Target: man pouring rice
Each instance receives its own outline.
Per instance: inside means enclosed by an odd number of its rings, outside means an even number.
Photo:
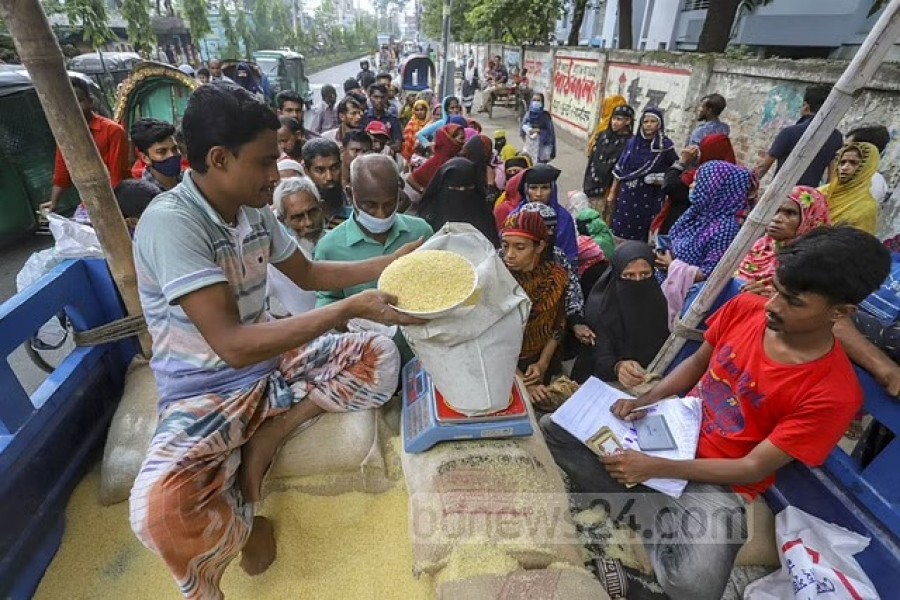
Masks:
[[[159,390],[158,426],[130,497],[131,526],[141,541],[165,560],[186,599],[222,598],[219,583],[227,565],[242,551],[242,566],[250,575],[264,571],[275,559],[274,529],[270,521],[254,515],[252,503],[260,500],[263,478],[284,438],[322,413],[376,408],[388,400],[396,388],[399,364],[398,352],[390,339],[374,334],[323,335],[357,317],[389,324],[413,324],[421,322],[393,309],[394,297],[371,289],[318,310],[272,322],[265,311],[267,267],[271,263],[304,290],[327,290],[347,288],[377,279],[387,265],[415,249],[421,242],[407,243],[390,254],[368,260],[340,263],[308,261],[268,207],[278,178],[277,116],[243,89],[204,85],[192,94],[182,121],[191,169],[177,187],[159,196],[145,212],[135,234],[135,260],[141,299],[153,343],[152,366]]]

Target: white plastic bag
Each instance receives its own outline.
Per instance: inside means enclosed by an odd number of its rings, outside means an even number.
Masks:
[[[567,209],[574,219],[577,219],[578,214],[584,210],[591,208],[589,200],[586,194],[579,190],[573,190],[567,194],[562,202],[563,206]]]
[[[95,231],[91,226],[79,223],[61,216],[51,213],[48,217],[50,230],[55,240],[55,247],[32,254],[23,266],[16,278],[17,291],[20,292],[67,259],[86,258],[103,258],[104,255]]]
[[[104,258],[103,251],[96,233],[93,227],[51,213],[48,217],[50,230],[56,242],[55,247],[58,257],[63,259],[76,258]]]
[[[748,600],[815,600],[825,598],[832,600],[871,600],[879,598],[874,586],[853,556],[865,550],[869,543],[869,539],[861,535],[815,517],[796,507],[789,506],[776,516],[776,537],[780,552],[781,570],[754,582],[745,589],[744,598]]]
[[[478,282],[474,305],[469,303],[423,325],[402,328],[404,335],[445,400],[454,410],[470,416],[488,414],[508,407],[525,326],[531,307],[531,302],[504,265],[491,243],[472,225],[461,223],[447,223],[418,250],[449,250],[464,256],[475,266]]]

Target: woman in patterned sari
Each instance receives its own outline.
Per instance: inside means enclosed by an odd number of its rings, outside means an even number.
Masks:
[[[551,258],[548,228],[538,212],[520,211],[507,219],[501,235],[501,243],[504,263],[532,302],[532,308],[526,325],[518,365],[518,371],[533,399],[538,402],[545,399],[550,376],[560,368],[560,350],[566,326],[565,302],[568,279],[568,271]]]

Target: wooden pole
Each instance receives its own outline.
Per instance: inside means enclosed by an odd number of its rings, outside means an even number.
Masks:
[[[900,0],[892,0],[882,14],[857,53],[833,88],[831,93],[769,186],[703,288],[682,319],[682,324],[691,328],[696,328],[732,277],[755,241],[759,238],[796,182],[805,171],[862,89],[873,77],[888,52],[900,37]],[[649,371],[661,375],[669,366],[685,344],[685,338],[672,334],[649,367]]]
[[[0,15],[6,23],[18,53],[31,78],[53,134],[64,157],[74,183],[86,207],[107,259],[109,267],[129,315],[140,315],[142,311],[137,289],[130,237],[112,190],[109,175],[91,136],[85,120],[80,115],[76,98],[65,67],[62,52],[38,0],[0,0]],[[150,339],[146,331],[138,336],[142,352],[149,357]]]

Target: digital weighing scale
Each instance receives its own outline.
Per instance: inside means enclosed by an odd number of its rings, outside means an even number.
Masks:
[[[403,368],[403,404],[402,413],[405,450],[410,453],[422,453],[441,441],[519,437],[531,435],[533,430],[525,401],[525,395],[516,378],[513,384],[510,405],[505,410],[486,415],[470,417],[457,412],[448,406],[417,358],[413,359]]]

